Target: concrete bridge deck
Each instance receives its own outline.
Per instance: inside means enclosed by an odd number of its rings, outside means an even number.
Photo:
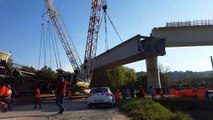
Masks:
[[[95,70],[110,68],[126,64],[137,61],[142,60],[153,57],[158,56],[162,56],[166,54],[165,49],[165,39],[161,39],[153,37],[145,37],[140,35],[136,35],[128,40],[103,53],[95,58]]]
[[[200,46],[213,45],[213,25],[201,25],[199,26],[190,26],[172,27],[165,27],[155,28],[152,30],[152,34],[151,34],[153,37],[164,38],[166,39],[166,47],[176,47],[193,46]]]

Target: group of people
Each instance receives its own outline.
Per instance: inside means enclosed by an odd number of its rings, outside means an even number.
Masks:
[[[65,75],[59,75],[58,78],[58,85],[55,92],[56,98],[56,104],[59,108],[59,112],[57,113],[62,114],[65,110],[63,106],[64,99],[66,92],[67,85],[71,85],[69,86],[73,85],[65,79],[67,79]],[[13,97],[12,99],[12,97],[13,93],[11,88],[10,85],[2,85],[4,84],[0,85],[0,108],[2,108],[5,112],[12,109],[11,105]],[[33,95],[34,101],[34,108],[32,109],[40,109],[42,108],[40,100],[41,95],[40,91],[39,86],[36,86],[34,89]],[[72,94],[70,93],[67,95],[71,96]]]
[[[66,92],[67,85],[73,86],[72,85],[72,83],[71,83],[66,80],[66,76],[60,75],[58,77],[58,85],[55,92],[56,98],[56,104],[59,108],[59,112],[57,113],[62,114],[65,110],[63,106],[64,99]],[[12,109],[11,104],[13,99],[12,97],[13,93],[11,88],[10,85],[0,85],[0,107],[5,111],[11,110]],[[40,109],[42,108],[40,100],[40,92],[39,87],[35,87],[34,96],[34,109],[37,109],[37,106],[39,106],[38,109]],[[121,93],[119,90],[116,93],[115,97],[117,101],[121,100],[121,98],[126,99],[126,98],[128,95],[128,93],[126,89],[123,89]],[[145,98],[145,91],[143,87],[141,86],[140,85],[138,96],[142,98]],[[155,99],[156,93],[156,89],[152,87],[151,86],[149,90],[151,97],[152,95],[152,99]],[[134,89],[133,87],[129,89],[130,93],[130,97],[133,98],[135,97],[134,93]],[[161,96],[163,95],[163,91],[161,88],[160,91]],[[72,96],[71,92],[69,92],[68,95],[69,97]]]
[[[117,101],[121,100],[122,98],[125,99],[130,96],[132,98],[136,97],[135,96],[134,93],[134,89],[130,90],[132,89],[122,89],[121,92],[118,90],[117,91],[115,94],[115,97]],[[141,86],[140,85],[137,95],[139,98],[145,98],[146,93],[144,88]],[[155,99],[157,94],[156,89],[157,88],[151,87],[150,86],[149,93],[151,95],[152,99]],[[161,97],[163,97],[163,93],[164,94],[162,87],[159,92],[160,92]]]
[[[149,92],[152,97],[152,99],[156,99],[156,97],[157,93],[156,88],[152,87],[150,87]],[[163,95],[164,93],[162,88],[160,88],[160,92],[159,90],[161,98],[163,98]]]
[[[13,97],[14,93],[13,93],[10,85],[6,84],[1,84],[0,87],[0,108],[2,108],[4,112],[11,110],[12,110],[12,106],[11,106],[13,99]]]
[[[66,76],[60,75],[58,77],[58,85],[55,92],[56,98],[56,104],[59,108],[59,112],[57,113],[61,114],[63,113],[65,109],[64,109],[63,105],[65,94],[66,96],[66,91],[67,85],[70,85],[71,87],[72,84],[66,80]],[[39,109],[41,109],[40,96],[40,91],[38,87],[35,90],[34,94],[34,98],[35,104],[34,109],[37,109],[37,105],[39,105]],[[68,95],[69,97],[72,96],[71,92],[69,92]]]
[[[135,93],[134,88],[127,89],[123,88],[121,91],[121,93],[118,89],[115,95],[116,100],[119,101],[121,99],[126,99],[127,97],[134,98],[135,98]],[[143,98],[145,98],[145,91],[142,86],[140,86],[138,94],[138,97]]]

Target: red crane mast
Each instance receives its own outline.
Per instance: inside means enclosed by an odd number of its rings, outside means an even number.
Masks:
[[[91,11],[90,19],[89,21],[88,34],[87,38],[85,54],[84,59],[84,64],[82,64],[78,54],[73,43],[69,34],[61,18],[59,13],[56,10],[53,4],[52,0],[45,0],[48,11],[49,18],[51,21],[51,22],[56,30],[59,38],[61,42],[71,64],[74,70],[74,71],[77,75],[77,81],[83,81],[89,83],[91,82],[94,69],[94,58],[96,55],[97,46],[99,27],[100,29],[100,16],[102,7],[101,2],[103,1],[99,0],[92,0]]]
[[[94,69],[94,66],[95,62],[93,58],[96,56],[97,44],[98,38],[98,34],[100,26],[100,22],[101,6],[101,0],[92,0],[91,11],[90,19],[89,21],[88,34],[87,39],[85,52],[84,61],[85,76],[87,81],[90,81],[92,78],[93,73]]]

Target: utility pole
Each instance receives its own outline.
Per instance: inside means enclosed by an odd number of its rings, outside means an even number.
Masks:
[[[212,71],[213,69],[213,59],[211,55],[210,57],[212,66]]]

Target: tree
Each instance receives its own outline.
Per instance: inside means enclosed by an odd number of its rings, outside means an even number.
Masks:
[[[119,67],[103,70],[99,71],[95,71],[93,78],[90,85],[92,87],[94,87],[107,86],[115,90],[120,89],[126,86],[129,82],[131,80],[135,81],[136,79],[136,74],[134,70],[132,69],[126,68],[128,67],[119,66]]]
[[[161,86],[164,88],[166,88],[170,85],[170,81],[168,75],[169,69],[171,69],[167,66],[163,64],[159,64],[159,69],[161,82]]]
[[[23,71],[29,72],[32,73],[36,73],[37,72],[35,68],[33,66],[27,67],[29,66],[24,66],[20,69]]]
[[[138,77],[136,81],[135,82],[135,87],[138,88],[141,86],[146,89],[148,89],[148,83],[147,76],[143,75],[143,76]]]
[[[42,70],[38,70],[36,74],[37,76],[45,78],[56,79],[57,77],[57,73],[50,68],[51,67],[44,66],[44,67],[40,69]]]

